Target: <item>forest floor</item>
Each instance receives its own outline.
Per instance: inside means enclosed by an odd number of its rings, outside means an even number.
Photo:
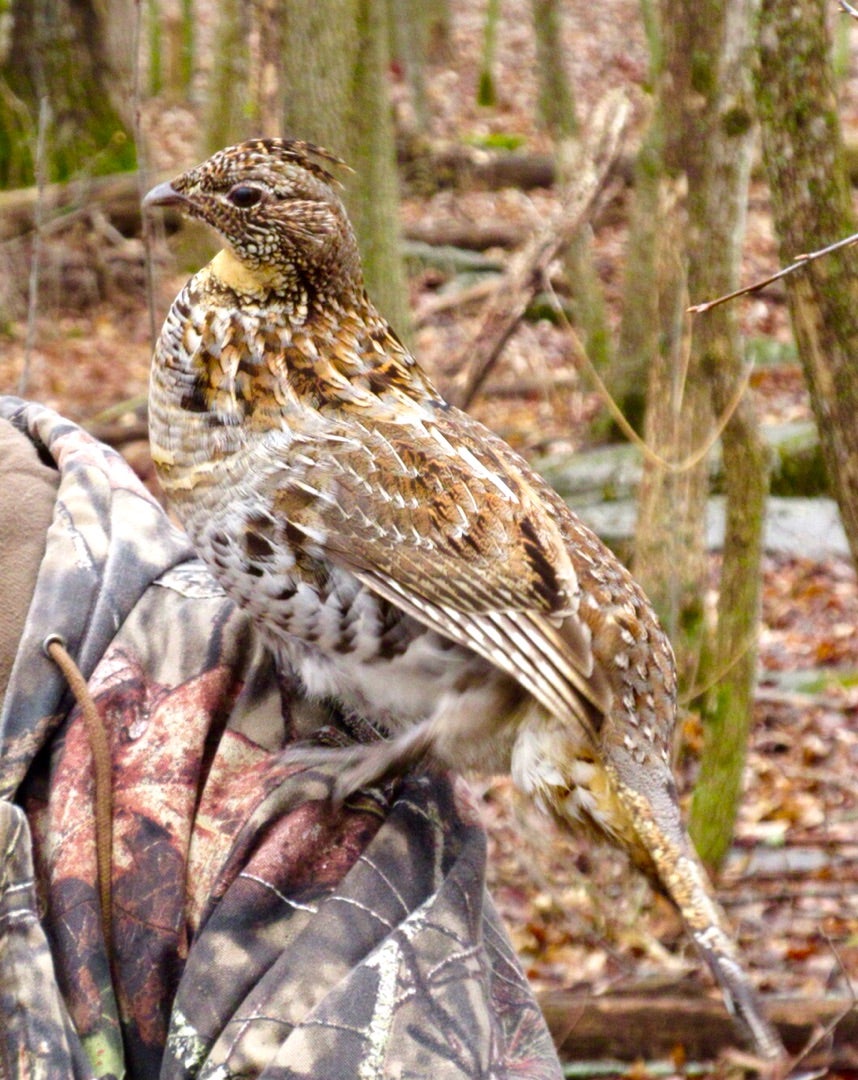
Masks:
[[[765,557],[758,693],[735,843],[718,888],[754,980],[766,996],[852,999],[858,985],[858,584],[852,563],[841,556],[814,562],[797,553]],[[570,988],[598,995],[654,986],[668,994],[698,986],[717,997],[671,910],[616,855],[581,840],[571,843],[518,803],[507,779],[473,781],[489,832],[489,885],[532,981],[542,991]],[[146,392],[151,333],[139,238],[119,238],[91,219],[45,242],[25,394],[84,422]],[[455,6],[452,45],[429,79],[433,139],[485,144],[495,136],[521,137],[524,150],[550,150],[547,137],[535,130],[535,66],[527,7],[521,0],[504,2],[496,62],[498,104],[485,110],[474,103],[483,4],[470,0]],[[591,420],[604,404],[577,371],[562,329],[545,321],[521,323],[473,411],[525,454],[585,446]],[[582,120],[605,90],[622,85],[633,100],[637,134],[643,125],[647,60],[635,0],[588,4],[575,0],[567,5],[570,66]],[[750,389],[763,422],[809,418],[810,404],[793,352],[783,292],[776,287],[740,303],[743,333],[777,359],[756,371]],[[411,277],[415,351],[444,387],[479,330],[480,303],[438,305],[444,290],[461,286],[439,269],[416,267]],[[556,206],[555,190],[443,190],[431,196],[405,195],[402,225],[499,220],[532,231]],[[596,264],[614,325],[618,324],[630,190],[623,188],[597,223],[594,240]],[[765,187],[756,174],[751,189],[742,279],[753,281],[778,268]],[[22,286],[0,340],[0,392],[18,392],[27,344],[26,291]],[[686,803],[701,742],[700,717],[686,707],[677,737],[677,768]],[[844,127],[851,142],[858,142],[858,46],[853,33],[851,66],[842,82]],[[161,318],[184,275],[163,251],[156,262],[156,311]],[[153,168],[180,168],[185,138],[158,138]],[[188,132],[193,118],[176,108],[158,119],[160,131]],[[130,444],[128,456],[143,477],[150,478],[144,443]],[[396,71],[392,75],[401,123],[408,123],[408,95]],[[712,582],[717,582],[718,554],[712,553]],[[509,251],[488,252],[504,263]]]

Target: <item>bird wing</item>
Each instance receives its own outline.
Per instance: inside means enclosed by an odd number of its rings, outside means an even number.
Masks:
[[[580,594],[577,576],[561,532],[529,480],[535,475],[507,448],[471,419],[457,414],[457,420],[443,416],[406,424],[397,419],[365,426],[356,437],[354,426],[329,425],[323,438],[293,439],[279,454],[281,467],[271,474],[273,505],[303,537],[308,553],[333,560],[353,572],[369,589],[428,626],[488,659],[513,677],[555,715],[577,721],[596,745],[602,716],[610,707],[611,691],[591,652],[590,630],[578,615]]]

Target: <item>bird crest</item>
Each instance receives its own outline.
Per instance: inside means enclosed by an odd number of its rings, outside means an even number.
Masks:
[[[333,188],[342,188],[341,182],[319,159],[344,170],[352,171],[345,161],[324,148],[308,141],[287,138],[259,137],[226,148],[214,154],[204,166],[209,173],[244,171],[259,167],[270,169],[278,163],[299,166]]]

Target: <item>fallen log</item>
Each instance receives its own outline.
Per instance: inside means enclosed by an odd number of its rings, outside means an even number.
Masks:
[[[42,231],[48,234],[73,222],[81,213],[100,210],[123,235],[130,236],[140,233],[140,191],[137,173],[123,173],[47,185],[42,194]],[[28,234],[34,227],[36,206],[39,201],[38,189],[33,187],[0,192],[0,242]],[[159,178],[153,176],[153,183]]]
[[[489,248],[516,248],[529,238],[529,234],[523,227],[501,221],[468,221],[449,218],[435,219],[427,221],[419,220],[406,224],[403,228],[403,235],[406,240],[417,241],[436,247],[449,247],[474,251],[484,251]]]
[[[400,146],[399,163],[405,186],[424,193],[441,189],[457,189],[480,188],[494,190],[510,187],[526,190],[552,187],[558,182],[555,154],[530,152],[523,150],[500,150],[457,143],[435,143]],[[633,182],[635,153],[634,148],[621,152],[615,164],[615,171],[628,185]]]
[[[525,190],[541,187],[552,187],[556,179],[556,167],[553,155],[510,151],[498,151],[451,142],[447,143],[409,143],[400,147],[398,156],[400,170],[407,188],[425,192],[443,189],[480,187],[492,189],[515,187]]]
[[[539,994],[539,1002],[562,1060],[614,1060],[627,1061],[669,1058],[679,1051],[687,1060],[709,1061],[730,1050],[740,1049],[734,1024],[719,1000],[689,995],[672,996],[642,994],[589,996],[577,992],[549,991]],[[803,1067],[855,1068],[858,1064],[858,1010],[851,999],[800,1000],[796,999],[770,999],[767,1003],[768,1018],[776,1025],[790,1054],[799,1055],[815,1037],[832,1028],[802,1062]]]
[[[578,503],[597,502],[607,498],[613,500],[635,497],[642,470],[640,450],[629,443],[617,443],[590,450],[563,451],[542,455],[531,463],[563,497]],[[813,420],[777,424],[763,424],[761,430],[770,449],[771,463],[771,493],[777,496],[814,498],[830,494],[821,460],[817,428]],[[716,491],[723,487],[722,462],[718,445],[710,459],[710,476]]]

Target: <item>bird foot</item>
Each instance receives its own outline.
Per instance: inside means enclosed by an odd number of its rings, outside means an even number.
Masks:
[[[712,925],[705,934],[692,932],[692,936],[700,949],[713,974],[720,984],[725,1001],[730,1011],[742,1021],[753,1042],[757,1059],[767,1064],[769,1071],[765,1074],[773,1079],[780,1075],[778,1068],[787,1058],[786,1052],[777,1029],[766,1017],[760,1000],[746,973],[736,959],[720,926]]]
[[[331,803],[336,810],[341,809],[345,801],[361,789],[375,787],[387,780],[401,775],[425,759],[431,748],[430,724],[425,721],[391,739],[381,739],[368,744],[350,744],[346,746],[318,746],[290,747],[288,760],[308,768],[320,768],[337,774],[331,790]]]

